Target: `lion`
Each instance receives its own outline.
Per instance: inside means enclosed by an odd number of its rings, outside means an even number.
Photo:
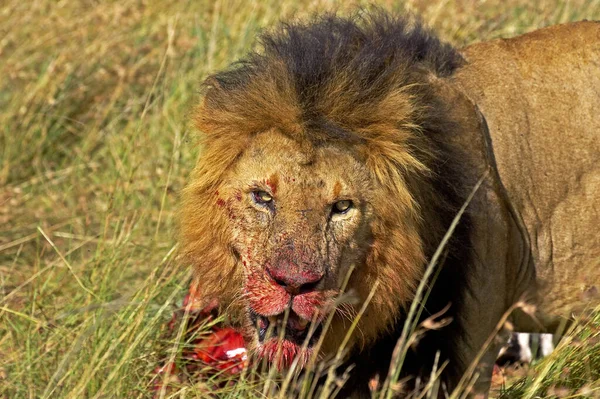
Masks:
[[[344,17],[328,14],[309,21],[283,24],[261,35],[259,49],[205,80],[202,100],[194,115],[195,126],[201,131],[201,155],[183,194],[181,214],[181,251],[194,270],[197,285],[206,298],[217,298],[228,313],[241,322],[250,349],[275,367],[304,366],[314,354],[325,360],[335,356],[355,317],[361,315],[345,346],[344,361],[355,368],[344,395],[369,396],[368,383],[376,375],[385,377],[408,311],[428,265],[449,229],[452,233],[442,249],[420,320],[438,316],[446,320],[425,333],[411,350],[402,367],[404,375],[424,378],[430,375],[436,354],[447,364],[441,375],[448,391],[457,386],[471,364],[478,364],[477,391],[486,392],[500,344],[488,339],[518,301],[532,305],[528,311],[517,308],[509,317],[517,331],[550,332],[563,321],[597,303],[600,281],[600,145],[600,23],[586,21],[550,27],[514,38],[480,43],[458,50],[442,41],[414,18],[390,15],[380,11]],[[323,337],[323,324],[332,320]]]

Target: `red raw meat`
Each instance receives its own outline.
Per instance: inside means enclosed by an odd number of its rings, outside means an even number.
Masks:
[[[210,332],[195,340],[192,347],[183,351],[182,357],[186,359],[184,368],[190,375],[203,364],[211,367],[215,372],[224,372],[229,375],[234,375],[241,372],[248,362],[245,342],[241,333],[237,329],[220,324],[212,326]],[[192,282],[188,293],[184,298],[181,308],[175,311],[173,316],[168,325],[168,330],[173,333],[179,321],[188,307],[190,317],[187,324],[186,335],[190,336],[202,325],[218,316],[218,300],[211,300],[207,305],[195,286]],[[170,382],[181,382],[180,372],[174,364],[156,367],[155,371],[154,383],[152,389],[156,392],[160,392],[165,373],[169,374],[165,381]]]

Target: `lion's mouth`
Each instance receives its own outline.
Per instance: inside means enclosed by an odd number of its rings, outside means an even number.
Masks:
[[[322,332],[322,323],[318,322],[316,325],[312,326],[310,321],[305,320],[294,312],[290,311],[286,322],[284,313],[274,316],[263,316],[251,311],[250,317],[257,331],[258,339],[259,343],[261,344],[272,338],[278,339],[279,337],[296,345],[301,346],[306,343],[306,348],[311,348],[318,340]]]

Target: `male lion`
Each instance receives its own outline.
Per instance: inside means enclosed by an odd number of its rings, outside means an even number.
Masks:
[[[404,374],[428,377],[436,351],[449,362],[443,374],[448,390],[453,388],[511,305],[522,299],[535,306],[534,315],[516,310],[511,319],[518,331],[552,331],[560,320],[593,305],[600,282],[600,84],[600,23],[582,22],[551,27],[508,40],[497,40],[456,50],[413,21],[377,12],[348,18],[328,15],[306,23],[285,24],[261,37],[262,49],[208,78],[195,121],[202,133],[203,152],[184,195],[181,226],[183,251],[195,269],[196,280],[206,298],[218,298],[228,312],[242,320],[250,347],[276,366],[285,368],[296,358],[302,367],[310,356],[327,317],[334,312],[319,353],[324,359],[335,354],[351,323],[372,291],[373,295],[347,345],[347,363],[357,365],[347,393],[368,394],[367,381],[375,374],[385,375],[411,301],[427,265],[457,213],[471,192],[476,191],[438,261],[439,269],[421,319],[441,312],[453,322],[425,334],[404,364]],[[480,360],[479,390],[486,391],[499,345],[493,344]],[[334,304],[351,269],[345,290],[359,300],[336,308]],[[301,348],[311,320],[318,325],[306,349]],[[273,329],[284,338],[280,345],[266,331]],[[281,320],[287,315],[287,327],[281,332]],[[473,189],[482,176],[486,176],[478,191]]]

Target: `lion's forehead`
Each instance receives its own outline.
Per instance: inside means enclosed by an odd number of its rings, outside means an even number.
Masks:
[[[351,197],[357,195],[370,186],[369,174],[364,165],[356,159],[351,151],[334,145],[320,146],[295,141],[278,132],[268,132],[257,136],[239,159],[231,175],[235,179],[238,186],[252,185],[258,182],[266,184],[278,195],[291,194],[295,193],[304,197],[326,197],[332,199],[345,196]]]

